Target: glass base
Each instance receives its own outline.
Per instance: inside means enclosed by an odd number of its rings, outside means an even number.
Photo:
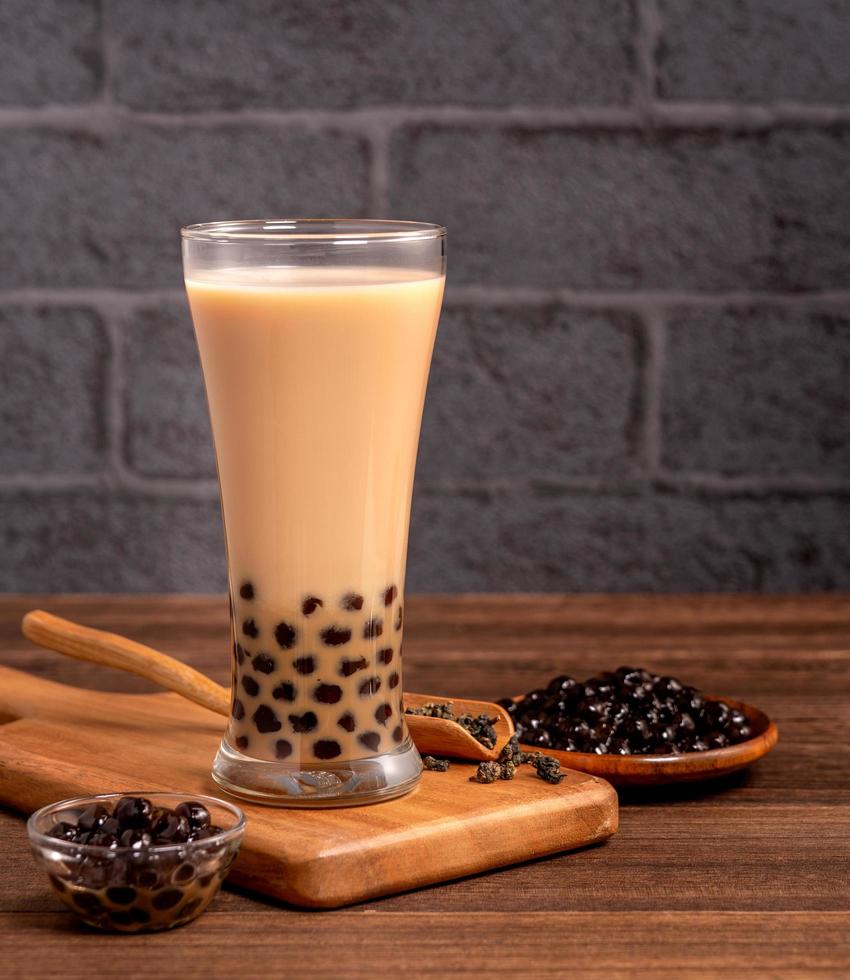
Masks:
[[[423,769],[421,759],[410,737],[396,749],[384,755],[338,763],[310,763],[301,767],[283,762],[258,760],[241,754],[223,740],[213,764],[212,775],[217,784],[230,794],[244,800],[281,807],[320,808],[355,806],[384,801],[409,793],[418,784]]]

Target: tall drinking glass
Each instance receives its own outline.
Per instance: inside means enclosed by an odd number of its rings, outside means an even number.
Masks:
[[[236,796],[289,806],[340,806],[386,799],[409,791],[419,781],[422,765],[406,727],[402,706],[402,649],[405,567],[412,484],[425,389],[444,286],[445,230],[435,225],[390,221],[296,219],[236,221],[194,225],[182,229],[185,282],[202,362],[217,459],[225,531],[231,604],[232,702],[229,722],[213,767],[214,780]]]

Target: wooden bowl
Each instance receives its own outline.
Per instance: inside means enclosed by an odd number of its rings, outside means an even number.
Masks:
[[[602,777],[616,786],[653,786],[718,778],[747,767],[770,751],[778,741],[778,728],[769,717],[753,706],[726,698],[710,697],[706,700],[721,700],[744,713],[753,733],[750,739],[728,747],[673,755],[633,755],[597,754],[547,749],[523,744],[525,751],[539,751],[557,758],[563,767],[581,771]],[[513,699],[521,701],[521,695]]]

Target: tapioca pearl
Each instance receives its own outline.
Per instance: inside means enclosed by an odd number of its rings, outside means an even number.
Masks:
[[[298,733],[310,732],[316,728],[318,724],[318,719],[316,713],[309,711],[301,715],[291,714],[287,717],[294,731]]]
[[[259,732],[264,734],[279,731],[282,725],[274,711],[268,706],[263,704],[258,707],[252,716],[252,720]]]
[[[381,682],[380,678],[374,676],[367,679],[359,686],[359,693],[361,697],[367,697],[377,692],[381,686]]]
[[[254,619],[250,618],[243,622],[242,627],[243,634],[251,638],[256,638],[259,634],[259,630]]]
[[[379,618],[371,618],[364,623],[363,636],[364,639],[371,639],[382,636],[383,631],[383,621]]]
[[[394,626],[396,631],[400,631],[402,627],[403,623],[403,609],[400,605],[397,610]]]
[[[151,902],[152,906],[159,911],[163,911],[174,907],[181,901],[184,896],[183,890],[176,888],[168,888],[157,893],[153,898]]]
[[[354,731],[356,726],[356,720],[354,716],[351,712],[346,712],[338,719],[337,724],[346,731],[350,733]]]
[[[297,695],[297,689],[291,682],[285,681],[277,685],[272,692],[272,697],[277,700],[282,700],[290,702],[294,701]]]
[[[399,743],[403,740],[404,734],[403,726],[400,724],[393,730],[392,735],[394,742]]]
[[[393,672],[388,679],[388,684],[391,689],[398,687],[400,680],[400,676],[397,672]]]
[[[368,731],[358,735],[358,741],[365,747],[373,751],[377,751],[380,745],[381,738],[379,732]]]
[[[190,862],[183,862],[175,871],[171,879],[177,884],[184,884],[190,881],[195,877],[196,871],[195,867]]]
[[[391,606],[398,594],[398,589],[394,584],[384,590],[383,595],[384,606]]]
[[[248,737],[243,735],[236,738],[234,743],[236,748],[243,752],[249,745],[249,741]]]
[[[393,710],[391,705],[387,703],[384,703],[377,708],[374,713],[374,716],[377,722],[382,725],[386,725],[387,720],[393,715]]]
[[[368,667],[368,662],[365,658],[361,657],[356,659],[344,658],[340,661],[339,670],[340,675],[347,677],[359,671]]]
[[[237,721],[243,720],[245,713],[244,703],[238,698],[234,698],[231,711],[232,718]]]
[[[137,898],[137,892],[135,888],[127,886],[114,886],[108,888],[106,892],[107,899],[112,903],[118,905],[129,905]]]
[[[393,660],[394,652],[392,648],[385,648],[378,651],[377,655],[377,659],[379,663],[386,665],[390,664]]]
[[[340,606],[343,610],[350,611],[358,611],[362,609],[364,602],[364,597],[354,592],[345,594],[340,601]]]
[[[310,596],[305,597],[302,603],[302,613],[304,616],[308,616],[315,612],[317,608],[325,606],[323,600],[315,596],[310,595]]]
[[[195,898],[185,904],[180,911],[180,918],[186,918],[195,914],[200,907],[201,903],[201,898]]]
[[[327,760],[338,757],[341,753],[341,746],[337,741],[330,739],[320,739],[315,742],[313,746],[313,753],[317,758]]]
[[[275,754],[277,759],[286,759],[293,753],[293,745],[287,739],[280,739],[275,742]]]
[[[246,653],[244,649],[241,644],[237,642],[235,649],[237,660],[240,666],[243,664],[246,658]]]
[[[315,689],[313,697],[317,702],[328,704],[335,704],[342,698],[342,689],[337,685],[321,683]]]
[[[259,684],[251,675],[244,675],[241,680],[242,685],[245,693],[252,697],[257,695],[259,692]]]
[[[315,658],[311,655],[307,655],[295,659],[293,662],[293,667],[299,674],[308,675],[314,672],[316,668]]]
[[[245,581],[241,586],[239,592],[240,596],[243,600],[250,601],[254,599],[255,595],[253,584],[249,581]]]
[[[290,649],[294,646],[297,636],[295,628],[288,623],[284,622],[280,622],[275,628],[274,634],[277,643],[283,649]]]
[[[269,655],[265,653],[259,653],[252,659],[252,666],[254,670],[266,674],[270,674],[276,669],[276,661]]]
[[[320,632],[321,639],[324,644],[330,646],[336,646],[343,645],[349,642],[353,632],[348,628],[336,626],[331,626],[324,629]]]

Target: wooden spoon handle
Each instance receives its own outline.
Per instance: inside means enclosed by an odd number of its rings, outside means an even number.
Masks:
[[[22,622],[22,633],[34,643],[74,658],[117,668],[136,674],[153,682],[221,715],[229,716],[230,696],[226,689],[198,671],[163,653],[119,635],[79,625],[41,610],[33,610],[25,615]]]

